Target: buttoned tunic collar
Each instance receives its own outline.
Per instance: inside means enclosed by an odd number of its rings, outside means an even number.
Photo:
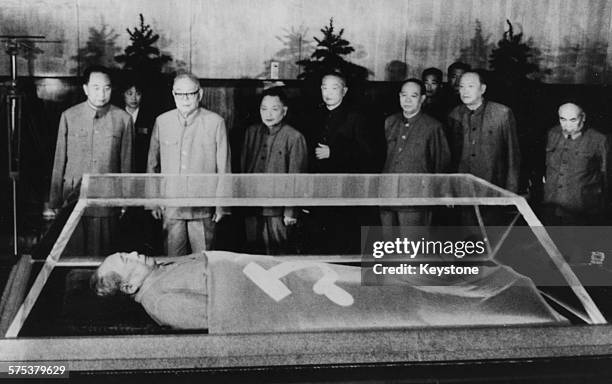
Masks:
[[[281,123],[275,125],[271,127],[267,126],[264,125],[267,130],[268,130],[268,134],[272,136],[276,135],[281,129],[283,126],[284,125],[282,121]]]
[[[567,133],[563,131],[562,130],[562,135],[566,138],[564,139],[569,139],[574,140],[578,138],[582,135],[582,130],[583,132],[582,128],[580,131],[571,133]]]
[[[408,118],[402,112],[402,120],[404,124],[405,127],[409,127],[411,125],[415,123],[421,118],[422,114],[421,110],[414,115]]]
[[[474,116],[482,116],[486,107],[487,101],[483,99],[482,103],[479,107],[474,110],[469,109],[466,105],[466,107],[471,115]]]
[[[110,110],[110,106],[111,104],[109,103],[104,106],[99,108],[94,106],[88,101],[86,103],[89,108],[90,109],[86,109],[86,113],[87,117],[91,117],[91,119],[104,117],[108,112]]]
[[[177,110],[177,115],[180,123],[183,127],[191,125],[199,114],[200,112],[200,108],[199,108],[189,114],[185,117],[181,112]]]

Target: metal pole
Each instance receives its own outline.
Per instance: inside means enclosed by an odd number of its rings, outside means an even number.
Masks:
[[[19,257],[18,240],[17,195],[17,185],[19,176],[20,162],[20,144],[23,96],[18,90],[17,73],[17,56],[21,48],[30,49],[34,48],[29,42],[36,40],[45,39],[45,36],[33,35],[0,35],[1,40],[7,42],[6,51],[10,58],[11,69],[10,67],[11,78],[10,82],[7,86],[6,98],[7,116],[7,148],[9,177],[12,185],[12,205],[13,239],[13,252],[15,257]]]
[[[9,143],[10,148],[9,152],[11,157],[9,165],[10,166],[9,175],[12,181],[13,229],[13,249],[15,258],[19,256],[18,241],[18,219],[17,201],[18,197],[17,186],[19,176],[20,162],[20,146],[21,124],[21,96],[14,87],[9,97],[10,103],[11,133],[10,132],[11,140]]]
[[[7,154],[9,177],[11,181],[11,205],[13,241],[13,254],[16,258],[18,255],[18,247],[17,243],[18,239],[17,228],[17,189],[16,185],[17,181],[17,176],[16,171],[14,168],[14,157],[13,144],[15,133],[17,119],[16,114],[16,101],[14,93],[14,89],[10,88],[6,96],[7,118]]]
[[[11,78],[13,87],[17,86],[16,85],[17,75],[17,48],[13,49],[9,49],[9,55],[11,55]]]
[[[12,192],[13,214],[13,254],[16,259],[19,255],[18,248],[18,241],[17,218],[17,182],[15,178],[12,178]]]
[[[7,97],[7,103],[8,125],[7,130],[8,164],[9,176],[12,186],[12,194],[11,198],[12,202],[13,252],[14,258],[19,256],[18,242],[17,189],[17,181],[19,173],[19,160],[20,154],[19,152],[21,108],[20,97],[17,87],[17,56],[19,49],[19,42],[15,39],[11,39],[8,45],[7,52],[11,58],[11,82],[8,88]]]

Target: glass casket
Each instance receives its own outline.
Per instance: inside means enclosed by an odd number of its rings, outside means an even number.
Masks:
[[[420,362],[479,361],[487,359],[518,359],[609,354],[612,341],[605,316],[561,253],[524,198],[470,175],[422,175],[400,174],[376,175],[283,175],[279,174],[219,175],[106,175],[84,175],[79,198],[53,239],[53,246],[43,260],[22,260],[16,266],[3,295],[2,330],[5,336],[0,342],[0,360],[6,362],[65,362],[70,371],[178,370],[201,369],[241,369],[247,367],[313,367],[364,364],[411,364]],[[243,326],[234,330],[231,325],[202,330],[175,330],[155,324],[138,305],[128,300],[100,301],[87,291],[88,277],[106,254],[69,254],[67,245],[87,209],[103,207],[145,212],[158,206],[173,207],[231,207],[234,221],[239,221],[241,208],[289,206],[308,211],[328,207],[365,208],[419,206],[442,210],[465,207],[473,211],[479,238],[485,240],[487,253],[482,265],[501,267],[526,277],[544,307],[550,309],[552,315],[537,319],[521,295],[503,297],[503,305],[496,304],[495,314],[521,314],[506,323],[485,311],[471,324],[463,317],[461,304],[451,303],[457,322],[441,321],[439,312],[433,311],[427,321],[430,302],[447,303],[441,295],[459,288],[444,289],[421,283],[375,284],[373,288],[357,280],[378,261],[364,251],[369,241],[367,228],[361,228],[361,254],[338,255],[296,254],[278,256],[273,263],[324,263],[339,271],[358,272],[355,291],[345,288],[359,301],[362,293],[411,288],[410,296],[421,295],[423,301],[414,300],[404,307],[401,294],[392,295],[396,314],[369,317],[368,308],[378,308],[375,298],[363,305],[364,320],[343,323],[342,316],[310,305],[305,312],[317,322],[317,316],[332,313],[338,320],[324,320],[326,325],[287,327],[274,331],[274,323],[268,328]],[[489,228],[483,211],[492,206],[504,207],[506,222]],[[252,282],[245,278],[245,286],[228,294],[223,300],[242,295]],[[237,307],[248,308],[249,295],[244,301],[232,301]],[[262,315],[276,311],[272,301],[271,307],[261,307]],[[130,233],[146,231],[148,227],[122,229]],[[223,252],[214,250],[210,259],[223,258]],[[411,322],[414,312],[425,322]],[[216,323],[235,324],[218,317]],[[141,226],[142,221],[131,220],[131,225]],[[468,282],[473,293],[476,279]],[[236,317],[240,311],[224,315]],[[159,261],[169,260],[160,253]],[[336,284],[342,287],[342,275]]]

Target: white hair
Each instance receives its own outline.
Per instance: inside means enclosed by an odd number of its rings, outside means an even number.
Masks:
[[[183,72],[178,74],[177,74],[174,79],[173,84],[174,85],[180,80],[184,79],[188,79],[192,81],[194,84],[198,86],[199,89],[200,85],[199,79],[192,73],[190,72]]]

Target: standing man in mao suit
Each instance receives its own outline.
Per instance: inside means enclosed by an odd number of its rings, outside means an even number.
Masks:
[[[463,74],[460,81],[459,89],[462,105],[458,106],[450,113],[448,121],[449,139],[453,165],[457,165],[455,172],[471,174],[512,192],[517,193],[519,186],[520,160],[520,153],[515,119],[511,109],[504,105],[486,100],[484,96],[487,87],[485,77],[478,71],[468,71]],[[485,225],[502,225],[510,222],[504,218],[504,210],[497,207],[487,207],[483,212],[483,220]],[[462,209],[461,220],[463,225],[477,225],[476,216],[471,212]]]
[[[349,89],[346,78],[340,72],[332,72],[323,76],[321,83],[321,96],[323,103],[316,111],[312,125],[308,128],[309,166],[311,172],[328,174],[335,173],[342,174],[378,172],[374,144],[377,140],[378,127],[369,126],[364,114],[348,102],[345,98]],[[366,211],[362,208],[348,207],[314,207],[312,210],[315,227],[311,243],[315,244],[312,252],[337,254],[358,253],[360,246],[360,227],[365,220]]]
[[[424,83],[417,79],[407,79],[402,85],[399,95],[399,101],[403,111],[388,117],[385,122],[385,134],[387,142],[387,157],[382,173],[442,173],[446,171],[449,165],[450,153],[441,123],[421,110],[426,97]],[[380,214],[382,227],[403,226],[426,226],[431,224],[431,210],[425,207],[381,207]]]
[[[49,198],[51,208],[58,209],[77,199],[83,174],[88,173],[128,173],[132,171],[133,157],[133,126],[131,117],[127,112],[110,104],[112,87],[110,74],[107,68],[95,66],[85,70],[83,88],[87,100],[64,111],[60,119]],[[86,209],[66,248],[66,253],[73,255],[104,255],[113,251],[116,244],[119,212],[116,208],[91,207]]]
[[[585,124],[586,115],[581,106],[572,102],[561,104],[558,110],[559,124],[551,129],[548,134],[546,149],[546,175],[544,189],[544,203],[542,211],[542,218],[545,225],[602,225],[605,221],[605,214],[609,212],[610,194],[609,182],[612,169],[610,162],[610,145],[607,137]]]
[[[518,189],[520,164],[520,156],[515,119],[511,109],[504,105],[484,99],[486,84],[484,77],[478,72],[470,71],[463,74],[460,81],[460,96],[463,104],[455,108],[449,115],[450,142],[453,164],[457,164],[456,172],[463,173],[470,173],[503,188],[516,193]]]
[[[312,127],[310,127],[309,147],[310,157],[309,163],[312,173],[362,173],[373,172],[375,167],[373,141],[374,134],[370,133],[365,115],[345,99],[349,88],[345,77],[337,72],[331,72],[323,77],[321,83],[321,96],[324,104],[316,110]]]
[[[230,152],[225,124],[223,118],[217,114],[199,106],[203,95],[198,79],[193,74],[185,73],[175,76],[172,91],[177,108],[161,115],[156,119],[151,138],[148,157],[147,172],[152,173],[177,174],[212,173],[231,173]],[[156,209],[152,213],[155,218],[164,220],[168,253],[172,256],[188,254],[190,249],[195,252],[211,249],[214,238],[214,227],[228,211],[225,207],[199,207],[181,207]]]
[[[288,111],[287,98],[279,86],[262,91],[260,109],[261,123],[250,126],[246,131],[241,154],[241,172],[246,173],[304,173],[307,168],[307,147],[305,138],[301,133],[289,125],[284,121]],[[294,207],[265,207],[253,209],[245,218],[245,223],[247,243],[258,253],[263,248],[267,254],[282,254],[298,252],[295,242],[295,227],[299,219],[299,209]]]

